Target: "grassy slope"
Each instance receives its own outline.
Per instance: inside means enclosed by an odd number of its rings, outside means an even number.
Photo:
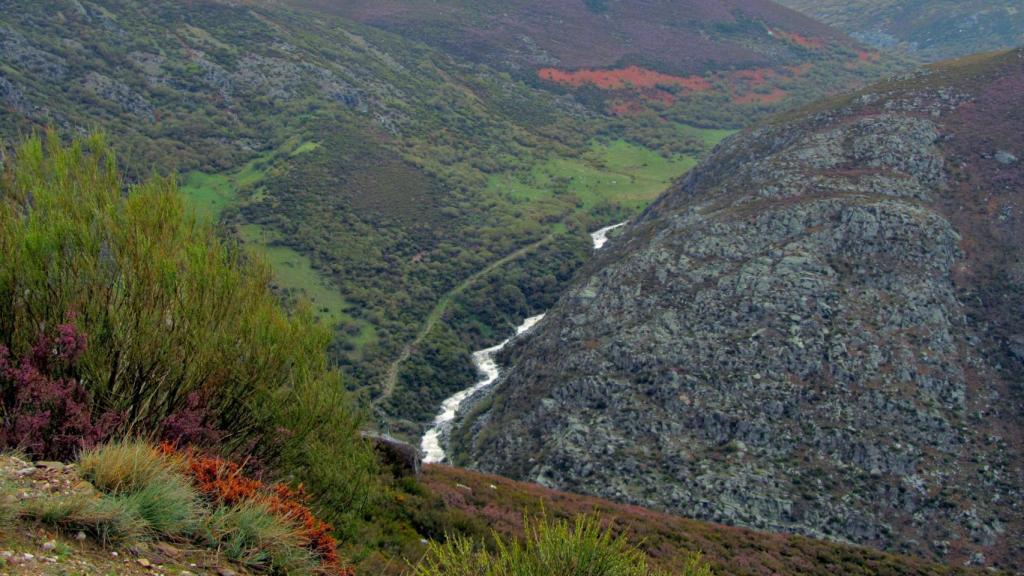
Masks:
[[[871,549],[795,536],[764,533],[681,518],[595,498],[555,491],[536,485],[451,467],[431,465],[426,467],[420,488],[399,497],[406,519],[430,536],[439,538],[452,530],[487,540],[491,530],[514,537],[522,533],[524,514],[537,515],[545,512],[556,517],[571,517],[577,514],[597,512],[609,520],[614,528],[625,533],[650,555],[655,564],[670,569],[696,550],[702,552],[718,575],[739,576],[928,576],[986,573],[977,569],[951,568],[908,557],[882,553]],[[400,574],[403,562],[388,554],[366,556],[359,567],[362,573]],[[415,560],[420,552],[414,541],[395,549],[391,553]]]
[[[510,173],[495,175],[489,179],[488,190],[496,194],[506,194],[514,200],[543,205],[554,201],[559,195],[566,194],[571,196],[577,207],[586,212],[601,204],[618,203],[632,210],[642,208],[667,188],[669,184],[694,166],[698,159],[690,155],[679,155],[667,158],[642,147],[622,140],[617,140],[607,144],[593,144],[588,152],[577,158],[554,158],[531,167],[525,175]],[[732,132],[727,130],[708,131],[705,141],[711,146]],[[686,126],[685,130],[698,130]]]

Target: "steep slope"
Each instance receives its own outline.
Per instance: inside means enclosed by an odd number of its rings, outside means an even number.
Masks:
[[[919,58],[932,61],[999,49],[1010,48],[1024,44],[1024,11],[1019,2],[1009,0],[780,0],[781,3],[843,30],[865,43],[880,49],[899,49]]]
[[[455,440],[463,462],[504,475],[728,523],[841,539],[956,562],[1024,569],[1024,459],[1021,424],[1024,413],[1024,299],[1024,50],[938,66],[928,74],[883,84],[855,96],[824,104],[728,140],[680,184],[664,195],[600,255],[529,338],[510,353],[508,377],[464,415]]]

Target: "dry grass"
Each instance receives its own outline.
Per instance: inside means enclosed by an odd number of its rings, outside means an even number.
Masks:
[[[136,440],[112,443],[92,449],[82,454],[79,459],[79,469],[83,478],[89,481],[100,491],[110,494],[125,494],[139,491],[156,480],[184,472],[184,461],[178,458],[167,457],[150,444]]]

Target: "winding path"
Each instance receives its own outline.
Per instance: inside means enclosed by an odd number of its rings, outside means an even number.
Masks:
[[[479,280],[506,264],[522,257],[554,239],[554,233],[538,241],[523,247],[495,261],[467,278],[443,295],[431,311],[413,340],[406,344],[401,353],[390,365],[385,377],[383,393],[374,401],[374,405],[380,405],[393,395],[396,388],[401,367],[411,356],[416,349],[426,338],[431,331],[441,319],[455,297],[462,293]]]

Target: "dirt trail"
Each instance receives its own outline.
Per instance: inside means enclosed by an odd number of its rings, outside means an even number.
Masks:
[[[385,377],[383,393],[373,402],[377,407],[391,397],[396,387],[401,366],[410,358],[412,354],[441,319],[455,297],[459,295],[482,278],[506,264],[522,257],[554,239],[553,233],[543,239],[523,247],[493,262],[486,267],[468,277],[445,294],[437,303],[424,322],[414,339],[405,346],[399,356],[391,363]]]

